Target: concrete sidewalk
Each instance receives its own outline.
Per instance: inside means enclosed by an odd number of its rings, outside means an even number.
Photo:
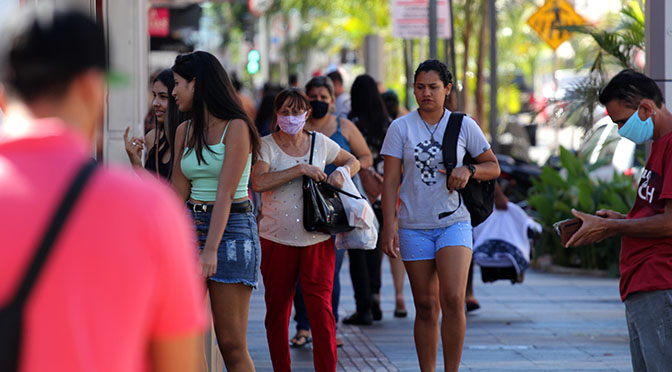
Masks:
[[[469,315],[460,371],[631,371],[624,309],[618,294],[618,280],[554,275],[527,271],[524,284],[514,286],[507,282],[483,284],[477,268],[475,274],[475,291],[482,308]],[[383,274],[382,307],[384,312],[384,319],[371,326],[356,327],[338,324],[338,334],[346,343],[338,352],[338,371],[419,371],[412,333],[414,312],[410,288],[407,281],[405,291],[409,316],[403,319],[393,318],[394,296],[388,260],[384,257]],[[262,289],[253,292],[249,323],[249,347],[258,372],[272,371],[265,335],[264,320],[265,308]],[[347,256],[341,273],[342,293],[339,313],[341,319],[355,310]],[[293,372],[313,372],[312,349],[310,345],[301,349],[292,349]],[[443,371],[440,347],[436,371]],[[290,336],[294,334],[295,323],[290,323]]]

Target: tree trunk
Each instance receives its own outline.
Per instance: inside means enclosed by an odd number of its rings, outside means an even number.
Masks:
[[[481,126],[485,122],[484,119],[485,106],[484,93],[485,78],[484,73],[485,69],[484,64],[486,51],[486,47],[488,44],[486,37],[486,33],[488,24],[489,8],[487,0],[482,0],[481,5],[481,10],[478,14],[482,14],[478,42],[477,70],[476,81],[475,101],[476,107],[475,113],[476,120]]]
[[[469,106],[469,96],[468,79],[467,74],[469,70],[469,53],[470,39],[472,27],[472,22],[473,18],[471,8],[472,0],[465,0],[464,10],[465,26],[463,31],[463,35],[462,39],[464,44],[464,51],[462,63],[462,79],[463,87],[462,85],[461,97],[459,101],[461,105],[460,109],[464,112],[468,112]]]

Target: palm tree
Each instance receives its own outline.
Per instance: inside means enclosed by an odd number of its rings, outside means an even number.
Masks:
[[[598,48],[596,56],[591,65],[588,76],[568,88],[563,98],[556,102],[555,116],[561,116],[566,120],[576,119],[576,125],[580,127],[586,131],[590,129],[595,121],[594,113],[598,103],[599,90],[607,81],[607,69],[614,66],[620,68],[643,69],[635,64],[636,56],[644,50],[645,36],[645,15],[638,1],[630,1],[624,5],[620,12],[620,22],[612,30],[603,30],[593,26],[584,25],[580,26],[566,26],[558,28],[591,36]]]

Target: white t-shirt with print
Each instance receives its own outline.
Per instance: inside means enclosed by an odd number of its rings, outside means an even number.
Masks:
[[[470,221],[470,215],[463,202],[458,210],[449,216],[439,220],[439,214],[455,210],[459,204],[458,192],[450,193],[446,186],[447,175],[438,172],[439,169],[445,170],[441,145],[450,114],[449,110],[444,110],[444,115],[437,125],[427,125],[416,110],[393,121],[388,130],[380,154],[402,159],[403,171],[400,193],[401,207],[399,213],[399,227],[410,229],[432,229],[446,227],[461,221]],[[475,121],[465,115],[458,137],[457,156],[457,167],[462,166],[466,150],[474,158],[491,148],[482,131]],[[431,141],[433,131],[434,142]]]
[[[330,235],[318,232],[308,232],[303,225],[303,200],[302,177],[298,177],[275,189],[262,193],[262,218],[259,224],[259,237],[281,244],[293,246],[309,246],[330,239]],[[271,134],[262,138],[259,161],[267,162],[270,167],[270,172],[275,172],[285,170],[302,163],[308,164],[309,160],[310,150],[302,157],[294,157],[287,154],[278,146]],[[316,132],[315,146],[312,164],[323,170],[327,164],[331,164],[339,154],[340,147],[337,143],[320,133]]]

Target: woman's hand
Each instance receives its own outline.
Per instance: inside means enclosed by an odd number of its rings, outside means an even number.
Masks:
[[[321,182],[327,180],[327,175],[322,170],[315,166],[307,164],[301,164],[301,173],[319,182]]]
[[[143,138],[133,137],[129,140],[128,136],[130,129],[130,125],[124,133],[123,137],[125,144],[125,149],[127,153],[132,164],[138,166],[142,166],[142,151],[144,147],[145,140]]]
[[[383,233],[381,241],[381,248],[382,252],[392,258],[398,258],[399,254],[399,240],[398,233],[396,228],[385,228],[382,233]]]
[[[465,166],[461,166],[463,167],[454,168],[451,173],[449,178],[446,181],[451,193],[455,190],[459,190],[465,188],[471,176],[471,171]],[[442,173],[446,173],[446,170],[438,170]]]
[[[201,265],[202,269],[202,274],[204,278],[208,278],[215,274],[217,269],[217,251],[208,249],[202,249],[199,254],[199,261]]]
[[[342,188],[345,180],[341,172],[337,171],[334,171],[328,178],[327,182],[336,187],[341,188]]]

